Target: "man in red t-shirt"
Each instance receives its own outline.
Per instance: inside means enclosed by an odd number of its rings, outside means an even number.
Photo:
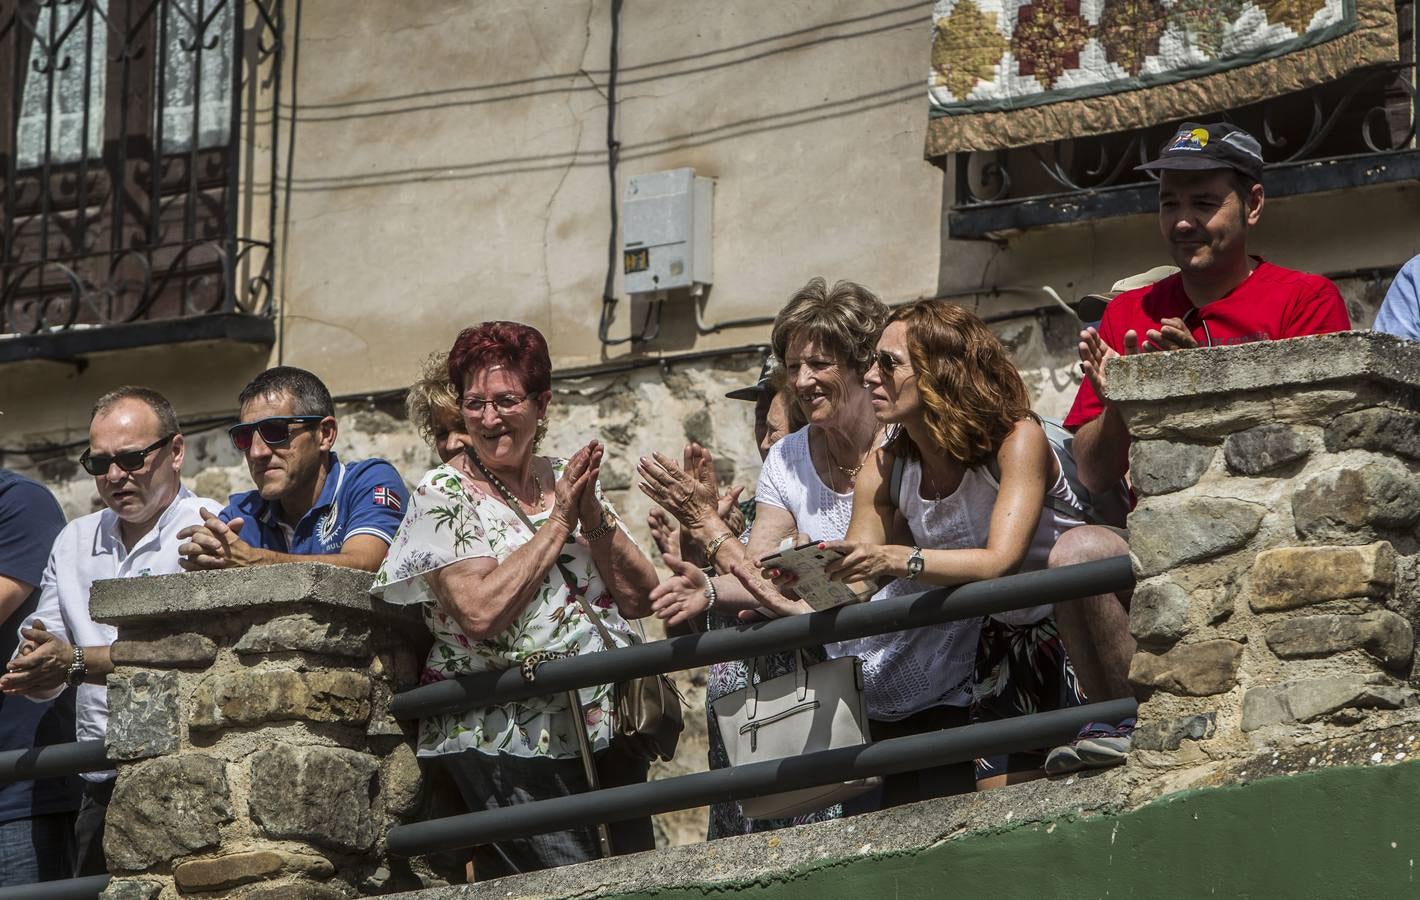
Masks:
[[[1127,474],[1130,438],[1122,416],[1105,397],[1109,362],[1122,355],[1280,339],[1349,329],[1347,309],[1334,284],[1325,278],[1282,268],[1247,253],[1247,234],[1259,222],[1264,203],[1261,147],[1249,133],[1225,123],[1205,125],[1185,122],[1155,160],[1137,168],[1160,172],[1159,217],[1161,232],[1180,271],[1150,285],[1117,295],[1107,306],[1099,326],[1082,331],[1079,349],[1085,379],[1063,424],[1075,432],[1073,451],[1081,481],[1091,490],[1107,490]],[[1059,605],[1055,611],[1060,631],[1088,699],[1098,701],[1130,696],[1128,668],[1135,649],[1128,622],[1128,598],[1110,594]],[[1048,773],[1123,761],[1133,721],[1084,732],[1074,744],[1054,750],[1047,760]],[[1129,548],[1123,536],[1102,527],[1084,526],[1063,534],[1051,554],[1052,567],[1123,555]]]

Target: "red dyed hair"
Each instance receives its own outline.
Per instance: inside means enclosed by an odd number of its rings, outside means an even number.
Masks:
[[[537,329],[521,323],[505,321],[490,321],[464,329],[457,338],[449,354],[448,367],[450,382],[462,397],[466,376],[472,371],[497,365],[501,365],[517,376],[525,392],[534,397],[550,390],[551,361],[545,338]]]

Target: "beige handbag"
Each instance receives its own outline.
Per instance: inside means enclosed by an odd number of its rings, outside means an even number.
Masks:
[[[785,758],[811,752],[866,743],[868,719],[863,695],[861,665],[857,657],[841,657],[809,666],[801,651],[795,653],[795,671],[723,696],[712,704],[731,766]],[[740,800],[743,815],[748,818],[782,818],[816,811],[874,789],[881,779],[873,777]],[[751,682],[759,660],[753,660],[751,668]]]

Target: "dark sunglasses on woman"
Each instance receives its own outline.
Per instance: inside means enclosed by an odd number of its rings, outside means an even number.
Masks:
[[[143,468],[148,456],[171,441],[175,435],[169,435],[141,450],[126,451],[111,455],[104,454],[94,455],[87,449],[79,459],[81,465],[90,475],[99,476],[106,474],[112,465],[117,464],[121,470],[131,473]]]
[[[286,444],[290,439],[292,426],[320,421],[325,417],[317,415],[289,416],[270,417],[250,422],[237,423],[229,428],[229,435],[234,447],[240,452],[245,452],[251,447],[254,434],[259,433],[264,443],[269,447],[276,447]]]

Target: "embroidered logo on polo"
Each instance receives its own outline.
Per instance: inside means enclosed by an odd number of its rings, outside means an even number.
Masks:
[[[1185,131],[1180,131],[1169,145],[1164,152],[1181,151],[1198,151],[1204,149],[1209,141],[1209,134],[1207,130],[1202,128],[1196,128]]]
[[[375,505],[384,506],[397,511],[401,510],[401,504],[399,498],[389,487],[383,486],[376,486],[373,491],[373,501]]]
[[[328,511],[317,524],[316,535],[323,549],[333,552],[338,550],[340,545],[336,540],[336,533],[338,522],[338,500],[334,500]]]

